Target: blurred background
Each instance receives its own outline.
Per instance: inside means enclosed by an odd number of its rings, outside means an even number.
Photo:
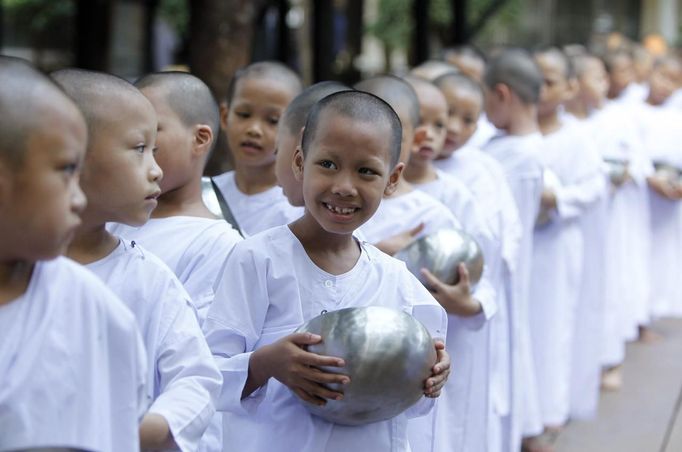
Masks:
[[[366,75],[389,71],[399,73],[427,59],[441,57],[447,47],[467,43],[473,44],[485,51],[499,45],[582,44],[595,50],[623,39],[639,41],[652,34],[660,45],[676,46],[681,43],[682,0],[399,0],[0,0],[1,53],[25,57],[46,71],[71,66],[107,71],[131,79],[147,72],[176,67],[187,67],[206,81],[220,98],[226,90],[232,73],[239,67],[252,61],[271,59],[283,61],[299,71],[306,82],[332,79],[352,83]]]

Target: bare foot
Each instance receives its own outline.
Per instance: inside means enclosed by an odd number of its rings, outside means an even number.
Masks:
[[[639,326],[639,331],[638,342],[645,344],[653,344],[663,341],[664,337],[650,328],[645,326]]]
[[[536,436],[523,438],[521,452],[555,452],[554,448],[545,434],[543,434]]]
[[[601,388],[606,391],[617,391],[621,389],[623,382],[622,370],[621,366],[615,366],[602,372],[601,383]]]

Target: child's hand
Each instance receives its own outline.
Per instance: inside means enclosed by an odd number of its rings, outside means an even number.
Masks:
[[[669,180],[655,175],[651,176],[647,179],[648,184],[656,193],[665,198],[671,200],[679,200],[679,188],[675,184],[671,184]]]
[[[557,208],[557,200],[556,195],[554,191],[548,189],[544,189],[541,196],[541,207],[547,210],[553,210]]]
[[[424,268],[421,270],[429,285],[434,298],[440,303],[447,312],[464,317],[468,317],[476,315],[481,312],[482,308],[480,303],[471,296],[471,288],[469,274],[464,264],[461,262],[458,268],[459,276],[459,282],[455,285],[448,285],[441,281],[428,270]]]
[[[140,450],[155,450],[175,448],[177,447],[172,436],[169,425],[164,417],[155,413],[146,413],[139,426]]]
[[[385,253],[392,256],[400,251],[410,245],[423,230],[425,226],[425,223],[421,223],[413,229],[408,230],[384,240],[374,245],[377,246],[376,247]]]
[[[346,375],[326,372],[319,369],[321,367],[343,367],[346,363],[340,358],[319,355],[305,350],[305,346],[322,342],[321,336],[308,333],[293,333],[270,345],[262,347],[252,354],[249,366],[249,377],[251,385],[248,380],[244,392],[243,397],[266,383],[268,378],[273,377],[288,387],[299,397],[305,401],[320,406],[324,405],[327,399],[341,400],[343,393],[328,389],[325,385],[336,384],[349,384],[350,378]]]
[[[450,358],[449,354],[445,349],[445,345],[442,340],[435,340],[434,343],[437,354],[437,359],[436,363],[432,369],[432,375],[426,380],[425,385],[424,393],[426,397],[435,398],[439,397],[444,386],[450,374]]]

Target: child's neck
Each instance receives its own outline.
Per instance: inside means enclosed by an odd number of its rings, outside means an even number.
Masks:
[[[356,265],[361,253],[359,245],[351,234],[337,234],[328,232],[322,228],[312,216],[307,211],[302,218],[294,222],[289,226],[291,230],[301,243],[307,254],[314,264],[328,273],[335,275],[343,274],[349,271]]]
[[[202,194],[201,178],[199,174],[198,176],[192,179],[190,183],[168,191],[164,193],[159,197],[157,206],[152,213],[151,218],[166,218],[176,216],[188,216],[215,219],[216,218],[203,203]]]
[[[403,177],[412,184],[422,184],[437,180],[437,173],[431,160],[416,158],[411,158],[405,168],[403,173]]]
[[[0,263],[0,306],[5,305],[15,300],[25,293],[29,285],[34,267],[34,263],[20,260],[11,260]]]
[[[538,115],[538,123],[540,131],[544,135],[550,134],[560,129],[562,125],[557,108],[551,112],[545,115]]]
[[[569,113],[575,117],[579,119],[584,119],[588,117],[589,113],[587,106],[582,102],[575,101],[577,102],[570,102],[565,105],[565,110]]]
[[[235,164],[235,181],[238,188],[241,192],[248,195],[257,194],[268,190],[277,185],[277,181],[274,169],[274,163],[259,167]]]
[[[519,105],[512,114],[508,125],[505,129],[508,134],[514,136],[522,136],[531,134],[539,131],[537,120],[537,109],[535,105]]]
[[[398,181],[396,184],[396,189],[389,195],[384,195],[384,199],[396,198],[409,193],[415,190],[411,183],[407,181],[404,177],[404,171],[399,177]]]
[[[96,222],[90,223],[86,222],[84,217],[83,224],[77,231],[72,241],[67,250],[67,256],[83,265],[86,265],[104,258],[113,252],[119,244],[119,239],[107,231],[103,222]]]

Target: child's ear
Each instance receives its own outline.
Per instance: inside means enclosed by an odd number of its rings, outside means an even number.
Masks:
[[[303,178],[304,164],[304,157],[300,143],[296,148],[293,158],[292,163],[292,170],[295,177],[296,181],[302,182]]]
[[[203,156],[207,154],[210,148],[213,141],[213,133],[211,127],[203,124],[195,125],[194,132],[194,137],[193,156]]]
[[[568,101],[575,98],[578,94],[579,90],[579,83],[576,77],[572,77],[568,79],[567,85],[568,85],[566,97],[566,101]]]
[[[502,102],[506,101],[510,99],[512,94],[510,88],[506,85],[501,83],[497,83],[493,89],[493,95],[497,97],[498,100]]]
[[[227,130],[229,107],[228,103],[225,101],[221,101],[219,105],[220,115],[220,124],[221,128],[223,131],[227,131]]]
[[[7,198],[10,192],[11,180],[11,173],[5,164],[0,160],[0,209],[4,207],[7,201]]]
[[[398,183],[401,175],[406,164],[399,162],[393,169],[390,174],[388,182],[384,191],[384,196],[389,196],[394,193],[397,188]]]

